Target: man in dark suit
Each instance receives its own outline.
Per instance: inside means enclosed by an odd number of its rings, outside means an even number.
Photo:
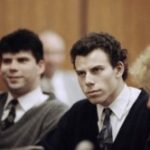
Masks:
[[[74,150],[79,143],[85,140],[90,141],[94,146],[96,150],[143,150],[145,146],[146,141],[150,132],[150,111],[147,109],[146,104],[148,100],[148,94],[144,90],[128,86],[125,81],[127,78],[128,71],[128,67],[126,62],[127,58],[127,54],[125,49],[122,49],[120,43],[112,36],[106,33],[92,33],[82,38],[74,44],[71,50],[71,56],[73,65],[78,77],[79,82],[81,87],[83,91],[87,97],[87,99],[82,100],[73,105],[71,109],[64,115],[60,121],[56,131],[54,132],[49,132],[45,138],[37,144],[44,146],[45,150]]]

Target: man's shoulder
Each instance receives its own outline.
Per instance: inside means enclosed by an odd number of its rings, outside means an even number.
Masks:
[[[150,112],[147,107],[147,104],[149,97],[148,93],[143,89],[141,89],[141,91],[134,104],[133,105],[131,111],[132,109],[135,113],[135,111],[140,109],[141,111],[139,112],[142,112],[142,110],[149,113],[147,114],[150,114]]]
[[[8,92],[4,91],[0,91],[0,96],[7,95],[8,95]]]
[[[141,88],[141,91],[137,99],[142,99],[142,101],[146,101],[147,103],[149,96],[149,95],[145,90]]]
[[[60,124],[61,125],[65,125],[66,123],[66,121],[69,125],[70,126],[74,126],[78,125],[77,126],[82,122],[82,124],[85,120],[87,121],[92,118],[93,121],[96,121],[97,120],[97,116],[96,105],[90,103],[88,99],[84,99],[82,100],[81,100],[75,103],[65,114],[61,119]]]
[[[37,115],[39,114],[44,120],[48,120],[46,121],[46,125],[48,123],[52,123],[54,120],[54,122],[59,120],[65,112],[69,109],[68,106],[67,106],[63,103],[57,100],[46,100],[45,102],[38,107],[37,106],[34,110],[35,113],[39,113]]]
[[[75,102],[73,106],[81,106],[92,105],[87,98],[83,98],[85,99],[82,99],[78,101],[76,103]]]
[[[8,93],[9,92],[1,91],[0,92],[0,101],[4,99],[7,99]]]
[[[140,100],[144,101],[147,101],[149,96],[149,94],[142,88],[138,88],[130,86],[127,87],[131,90],[130,91],[131,97],[136,99],[136,101],[142,101]]]
[[[43,103],[43,106],[47,108],[48,109],[60,109],[58,108],[62,109],[60,108],[68,109],[68,106],[64,103],[57,99],[53,99],[49,98]]]
[[[83,99],[81,100],[77,101],[79,102],[74,103],[72,107],[70,108],[70,112],[80,113],[89,112],[90,114],[91,111],[96,109],[96,105],[90,103],[88,99]]]
[[[4,109],[3,108],[5,105],[7,99],[8,93],[6,92],[0,92],[0,109]]]

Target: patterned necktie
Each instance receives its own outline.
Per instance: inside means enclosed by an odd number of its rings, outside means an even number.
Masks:
[[[13,101],[12,99],[8,105],[9,113],[7,117],[5,117],[7,118],[2,121],[1,122],[1,130],[4,130],[8,128],[14,124],[14,122],[16,114],[16,110],[15,110],[18,103],[19,102],[15,99],[13,99]]]
[[[103,112],[105,115],[104,121],[103,124],[102,129],[99,134],[97,138],[98,138],[98,142],[100,149],[101,150],[110,150],[111,148],[112,142],[113,144],[112,132],[112,128],[110,120],[110,116],[112,112],[109,108],[105,108]]]

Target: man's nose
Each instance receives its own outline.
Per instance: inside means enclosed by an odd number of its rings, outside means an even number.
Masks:
[[[16,70],[18,67],[18,63],[16,61],[12,61],[10,64],[9,68],[11,69],[9,70]]]
[[[85,84],[88,85],[94,84],[94,79],[92,74],[91,73],[87,73],[85,77]]]

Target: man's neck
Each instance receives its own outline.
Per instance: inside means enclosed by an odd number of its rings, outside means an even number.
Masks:
[[[17,91],[17,89],[13,90],[10,90],[10,92],[13,97],[13,98],[17,98],[25,95],[37,89],[39,86],[38,86],[34,88],[29,90],[22,90],[18,89]]]

